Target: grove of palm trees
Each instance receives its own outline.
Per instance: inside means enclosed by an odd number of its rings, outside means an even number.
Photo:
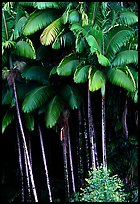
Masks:
[[[9,202],[133,202],[138,202],[138,6],[137,2],[2,2],[2,138],[2,202]]]

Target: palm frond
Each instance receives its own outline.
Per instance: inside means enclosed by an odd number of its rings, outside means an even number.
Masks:
[[[87,81],[88,79],[88,74],[90,65],[85,65],[87,66],[78,66],[74,74],[74,82],[77,83],[83,83]]]
[[[95,20],[98,14],[99,8],[99,2],[89,2],[89,6],[88,15],[89,20],[93,26],[94,22],[95,24]]]
[[[95,53],[93,52],[97,51],[101,53],[102,53],[102,40],[103,36],[102,36],[103,34],[101,30],[100,29],[96,30],[94,26],[91,30],[91,35],[88,35],[86,38],[87,41],[90,47],[90,48],[91,53]]]
[[[23,17],[20,18],[16,24],[15,27],[13,34],[13,39],[15,40],[19,37],[20,37],[22,33],[22,29],[27,19],[24,15]]]
[[[99,64],[101,64],[103,66],[110,66],[110,61],[106,58],[108,57],[106,57],[100,53],[96,51],[97,56]]]
[[[53,91],[51,88],[52,87],[46,86],[42,86],[37,88],[36,88],[28,93],[25,97],[24,102],[23,100],[22,108],[23,112],[27,113],[31,112],[36,109],[38,108],[46,102],[51,95],[52,95]]]
[[[30,131],[34,131],[34,125],[35,123],[34,118],[31,114],[27,113],[25,114],[24,115],[26,128]]]
[[[42,11],[36,11],[30,14],[26,21],[24,26],[23,29],[23,33],[25,36],[30,35],[36,32],[37,31],[42,29],[47,26],[51,23],[57,18],[58,18],[58,15],[54,9],[46,9]]]
[[[136,89],[135,88],[134,84],[131,78],[122,70],[119,68],[115,67],[111,69],[108,73],[108,77],[109,81],[113,84],[121,87],[125,89],[130,92],[132,92]]]
[[[134,24],[138,22],[138,17],[135,13],[128,11],[124,11],[126,12],[121,12],[119,18],[119,22],[122,24],[126,25],[130,25]]]
[[[34,3],[33,6],[38,9],[42,9],[51,8],[55,8],[59,9],[60,7],[59,2],[32,2]]]
[[[126,44],[133,35],[133,31],[128,28],[121,26],[116,26],[112,28],[111,28],[108,33],[105,39],[105,54],[108,59],[112,59],[114,57],[114,53],[115,55],[125,43]]]
[[[112,61],[112,66],[121,66],[126,65],[131,63],[138,64],[138,51],[134,50],[124,50],[126,51],[119,52],[116,56],[113,62]]]
[[[2,105],[7,105],[11,104],[13,97],[13,93],[11,89],[10,90],[8,89],[4,90],[3,88],[2,91]]]
[[[29,6],[33,7],[34,6],[34,2],[20,2],[18,3],[20,6],[27,7],[31,7]]]
[[[36,58],[36,54],[34,48],[28,43],[24,41],[19,41],[15,44],[14,53],[15,54],[16,54],[20,56],[32,59],[35,59]]]
[[[93,92],[100,89],[104,84],[105,86],[106,80],[106,78],[103,72],[99,70],[92,70],[92,68],[89,72],[89,90]]]
[[[62,30],[64,25],[63,20],[63,18],[61,17],[57,19],[50,24],[50,25],[45,28],[40,37],[40,40],[41,44],[46,46],[52,44],[57,37],[60,33]]]
[[[53,97],[49,103],[47,108],[46,117],[46,126],[47,128],[51,128],[56,124],[59,117],[63,109],[64,103],[59,96],[58,97],[57,95]]]
[[[81,25],[81,23],[73,23],[71,27],[70,26],[70,30],[75,34],[73,35],[77,36],[81,34],[84,36],[88,35],[87,34],[87,32]]]
[[[62,29],[62,33],[59,34],[53,43],[52,46],[53,49],[60,49],[63,45],[63,47],[70,46],[74,44],[74,36],[72,32],[70,31],[66,32],[63,30]]]
[[[23,71],[21,74],[22,77],[28,80],[34,80],[40,82],[44,84],[48,84],[49,82],[49,80],[48,71],[46,70],[47,69],[41,66],[27,66]]]
[[[76,69],[77,65],[79,64],[79,60],[72,54],[69,55],[63,58],[57,68],[57,71],[58,75],[63,76],[69,76],[73,74]]]
[[[79,35],[78,35],[76,39],[75,44],[76,52],[81,53],[85,50],[87,49],[87,43],[85,39],[86,38],[84,38]]]
[[[79,12],[76,10],[72,9],[69,13],[68,20],[68,22],[72,24],[78,22],[79,22],[80,18]]]
[[[8,125],[11,124],[11,123],[14,119],[14,115],[11,110],[12,109],[9,109],[4,116],[2,122],[2,134],[3,134]]]
[[[71,109],[75,109],[79,108],[81,101],[81,96],[78,90],[77,88],[76,90],[76,88],[69,85],[67,85],[61,90],[61,94],[62,96],[64,101],[66,101],[66,102]]]

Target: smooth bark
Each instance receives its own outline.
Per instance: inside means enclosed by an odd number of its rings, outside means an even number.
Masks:
[[[127,120],[127,115],[128,109],[127,105],[128,107],[127,100],[128,99],[126,99],[124,107],[124,110],[122,116],[122,120],[123,132],[126,139],[128,139],[128,133]]]
[[[47,185],[49,196],[49,201],[52,202],[52,195],[50,186],[50,182],[48,172],[48,168],[46,162],[46,158],[44,149],[44,145],[43,140],[42,133],[39,123],[38,125],[39,132],[40,138],[40,142],[42,154],[44,167],[45,168],[45,172]]]
[[[26,142],[25,137],[25,136],[22,123],[20,114],[18,100],[17,96],[16,87],[14,79],[13,80],[13,87],[14,95],[16,103],[17,116],[18,118],[19,126],[20,128],[23,141],[23,147],[25,151],[27,159],[28,169],[29,167],[29,173],[31,181],[33,194],[34,196],[35,202],[38,202],[38,199],[36,189],[34,180],[33,175],[33,174],[30,162],[29,155]]]
[[[75,184],[74,173],[73,166],[72,153],[71,148],[70,135],[69,124],[67,128],[68,136],[68,144],[69,154],[70,166],[72,181],[72,185],[73,191],[75,194]]]
[[[82,106],[83,120],[84,135],[85,146],[86,156],[87,170],[88,172],[90,168],[90,163],[89,154],[90,156],[89,150],[90,152],[89,143],[88,135],[87,126],[87,122],[85,109],[84,100],[82,102]]]
[[[19,164],[21,179],[21,202],[24,202],[25,200],[24,184],[24,182],[23,169],[22,162],[21,147],[19,136],[18,127],[16,123],[16,130],[17,136],[17,140],[18,154]]]
[[[80,186],[83,187],[84,185],[84,173],[83,158],[83,142],[82,133],[83,135],[82,128],[82,118],[81,111],[79,108],[78,113],[78,117],[79,131],[77,144],[78,152],[78,161],[79,159],[78,164],[78,169],[79,169],[78,174],[79,180],[78,178]]]
[[[91,152],[91,156],[92,168],[94,169],[98,168],[98,159],[97,150],[95,136],[95,131],[93,119],[92,113],[91,100],[91,94],[89,90],[88,91],[88,118],[89,132],[90,144]]]
[[[104,85],[103,90],[101,90],[102,100],[102,147],[103,161],[103,165],[106,170],[107,168],[107,162],[106,147],[106,126],[105,111],[105,87]]]

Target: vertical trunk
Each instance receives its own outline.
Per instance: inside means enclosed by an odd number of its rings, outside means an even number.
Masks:
[[[127,99],[126,99],[124,107],[124,110],[122,116],[122,123],[124,135],[126,138],[127,140],[128,138],[128,133],[127,120],[126,122],[128,109],[127,104]]]
[[[91,105],[91,97],[89,89],[88,92],[88,118],[89,130],[90,144],[91,152],[91,156],[92,168],[94,169],[98,168],[98,159],[97,150],[95,136],[95,132],[93,120]]]
[[[24,190],[24,186],[23,171],[22,161],[21,152],[21,147],[20,142],[18,129],[18,125],[16,123],[16,127],[17,139],[18,153],[19,163],[21,178],[21,202],[24,202],[25,200]]]
[[[31,166],[32,168],[32,154],[31,141],[31,137],[32,136],[28,135],[28,143],[29,155]]]
[[[38,202],[38,198],[37,195],[34,181],[33,174],[30,162],[29,155],[26,142],[25,137],[24,130],[23,132],[23,127],[20,114],[19,108],[17,95],[15,83],[14,78],[13,80],[13,87],[14,95],[16,103],[16,107],[18,120],[20,129],[21,131],[23,142],[23,147],[24,147],[27,159],[27,162],[29,170],[30,180],[31,178],[32,189],[34,196],[35,202]]]
[[[82,105],[83,119],[84,133],[85,148],[86,154],[87,169],[88,172],[90,168],[89,150],[89,142],[88,138],[87,125],[86,113],[85,112],[84,100],[82,101]]]
[[[62,126],[60,136],[61,142],[63,149],[63,154],[64,168],[64,176],[65,180],[66,194],[66,198],[70,198],[70,194],[69,183],[68,166],[67,159],[67,140],[66,129],[63,127]]]
[[[69,153],[70,167],[71,171],[72,181],[73,192],[75,193],[75,183],[74,174],[73,165],[72,156],[71,147],[70,136],[69,123],[68,126],[68,145]]]
[[[102,101],[102,146],[103,160],[103,165],[106,170],[107,168],[107,163],[106,148],[106,127],[105,112],[105,87],[104,85],[101,89]]]
[[[83,134],[82,131],[82,118],[81,111],[79,108],[78,113],[78,117],[79,129],[78,142],[77,140],[78,144],[77,142],[78,154],[78,160],[79,158],[78,166],[79,164],[78,168],[79,170],[78,174],[79,180],[78,178],[80,186],[81,187],[83,187],[84,183],[84,175],[83,160],[83,156],[82,151],[83,153],[82,134]]]
[[[24,153],[24,157],[25,167],[26,176],[27,188],[27,202],[31,202],[31,196],[30,185],[29,172],[27,163],[27,159],[25,149],[23,149]]]
[[[42,154],[43,160],[45,171],[47,186],[49,194],[49,201],[52,202],[52,195],[51,191],[49,178],[47,165],[46,162],[46,158],[45,154],[43,141],[41,129],[39,123],[38,126],[40,138],[40,141]]]

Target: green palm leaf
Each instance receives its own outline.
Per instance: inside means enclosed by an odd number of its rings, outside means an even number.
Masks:
[[[120,23],[127,25],[131,25],[138,22],[138,16],[134,13],[129,11],[125,11],[125,12],[120,13],[119,19]]]
[[[72,23],[70,24],[77,22],[79,22],[80,18],[79,14],[77,10],[71,10],[69,13],[68,19],[69,23]]]
[[[78,67],[79,61],[73,54],[71,54],[62,59],[60,63],[57,68],[57,71],[58,75],[63,76],[69,76],[73,74],[76,69],[77,65]]]
[[[82,67],[80,66],[81,67],[78,66],[74,74],[74,82],[77,83],[83,83],[87,81],[88,79],[88,73],[90,65],[87,65]]]
[[[93,92],[100,89],[104,84],[105,86],[106,80],[106,78],[103,72],[99,70],[90,70],[89,75],[89,90]]]
[[[60,8],[59,2],[34,2],[34,7],[38,9],[42,9],[51,8]]]
[[[92,54],[97,51],[101,52],[101,48],[98,43],[97,39],[92,35],[88,35],[90,36],[86,37],[86,39],[90,47],[90,50]]]
[[[126,51],[119,52],[116,56],[113,62],[112,61],[112,66],[119,66],[126,65],[131,63],[138,64],[138,51],[134,50],[124,50]]]
[[[80,23],[73,23],[71,27],[70,28],[70,29],[74,34],[76,37],[80,34],[83,34],[81,35],[86,36],[87,32],[81,25]]]
[[[100,53],[96,51],[97,56],[99,64],[101,64],[103,66],[110,66],[110,62],[105,56]]]
[[[16,24],[13,34],[13,39],[15,40],[19,37],[21,36],[22,30],[23,27],[27,19],[24,15],[23,17],[20,18]]]
[[[46,114],[46,126],[47,128],[51,128],[56,124],[59,117],[63,109],[63,105],[64,105],[63,101],[58,97],[60,96],[55,95],[57,96],[54,96],[50,102],[49,102]]]
[[[69,106],[71,109],[75,109],[79,108],[81,101],[81,96],[78,90],[75,88],[69,85],[67,85],[61,90],[61,94],[63,98]]]
[[[127,43],[132,36],[133,34],[132,30],[129,29],[125,27],[120,26],[116,26],[112,28],[111,28],[108,33],[105,39],[105,54],[108,59],[112,59],[113,58],[115,53],[117,53],[124,44]]]
[[[40,37],[40,40],[41,44],[46,46],[52,44],[57,37],[60,33],[62,30],[64,24],[63,19],[61,16],[60,18],[59,18],[54,21],[48,26],[45,28]]]
[[[19,2],[19,5],[27,7],[32,6],[34,6],[34,2]]]
[[[62,29],[62,33],[59,34],[53,43],[52,46],[53,49],[60,49],[63,45],[63,47],[70,46],[74,44],[74,37],[72,32],[70,31],[65,33],[64,29],[63,31]]]
[[[30,114],[29,113],[24,115],[25,119],[25,123],[26,127],[29,131],[34,131],[34,117]]]
[[[22,77],[28,80],[34,80],[40,82],[44,84],[48,84],[49,82],[49,78],[48,71],[46,70],[47,69],[41,66],[29,66],[25,68],[21,74]]]
[[[23,112],[28,113],[38,108],[45,103],[52,94],[53,93],[52,89],[48,86],[42,86],[37,88],[36,88],[28,93],[25,97],[24,101],[23,102],[22,108]]]
[[[31,45],[24,41],[18,41],[15,46],[14,53],[20,56],[32,59],[35,59],[36,58],[36,54],[33,47]]]
[[[3,134],[8,125],[12,123],[11,122],[14,120],[14,116],[12,112],[11,113],[11,109],[9,109],[4,116],[2,122],[2,134]]]
[[[108,78],[112,84],[122,87],[127,90],[127,91],[132,92],[136,89],[135,88],[134,84],[132,80],[125,72],[118,68],[115,67],[111,69],[108,73]]]
[[[13,97],[13,93],[11,89],[10,90],[8,89],[4,90],[6,89],[2,89],[2,105],[7,105],[11,104]]]
[[[46,9],[42,11],[36,11],[31,14],[30,15],[27,19],[27,20],[23,28],[23,34],[27,36],[28,35],[30,35],[43,28],[48,25],[52,22],[57,18],[58,18],[58,13],[57,15],[56,10],[53,9],[49,10],[51,9]]]

